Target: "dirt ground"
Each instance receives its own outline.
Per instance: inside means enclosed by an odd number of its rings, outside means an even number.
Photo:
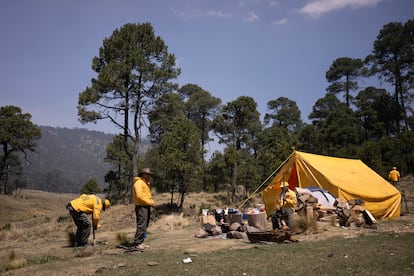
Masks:
[[[65,207],[68,202],[77,196],[72,194],[56,194],[38,191],[22,190],[12,196],[0,195],[0,272],[4,271],[5,266],[19,267],[19,261],[23,263],[41,256],[64,258],[69,254],[73,254],[73,248],[69,247],[69,232],[74,232],[76,228]],[[146,243],[150,245],[152,250],[161,250],[165,249],[191,253],[198,253],[230,248],[240,248],[251,247],[252,243],[242,240],[218,238],[209,238],[201,239],[194,236],[195,232],[200,228],[198,213],[201,205],[213,208],[224,208],[219,195],[201,193],[187,195],[184,214],[178,214],[158,216],[150,225]],[[308,242],[324,239],[335,236],[352,236],[375,232],[414,232],[414,177],[409,176],[402,179],[397,189],[404,190],[409,213],[404,202],[401,204],[402,216],[396,219],[377,221],[377,229],[369,229],[358,227],[354,229],[339,227],[328,217],[317,222],[317,228],[294,236],[300,242]],[[103,213],[100,224],[102,225],[96,233],[96,245],[101,254],[117,254],[121,251],[115,247],[123,239],[132,240],[135,230],[135,217],[133,205],[118,204],[113,206]],[[169,203],[169,195],[157,193],[154,197],[158,203]],[[90,245],[90,251],[95,249]],[[94,255],[90,258],[100,258]]]

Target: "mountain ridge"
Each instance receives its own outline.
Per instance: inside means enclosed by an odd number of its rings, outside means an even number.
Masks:
[[[115,135],[92,130],[77,128],[73,129],[47,126],[37,126],[41,129],[42,137],[36,143],[35,152],[30,152],[26,155],[29,162],[22,162],[24,173],[27,179],[26,189],[32,189],[53,192],[59,192],[78,193],[85,183],[91,178],[95,178],[102,190],[107,185],[104,181],[105,174],[111,169],[111,165],[103,161],[106,155],[106,147],[112,140]]]

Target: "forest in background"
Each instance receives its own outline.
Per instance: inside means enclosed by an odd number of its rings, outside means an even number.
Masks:
[[[109,164],[104,162],[107,144],[112,141],[113,135],[107,134],[102,132],[83,129],[74,129],[43,126],[39,126],[42,133],[41,139],[37,141],[36,151],[27,153],[29,162],[22,162],[27,183],[25,188],[54,192],[61,192],[78,193],[88,180],[94,178],[98,183],[102,190],[105,188],[104,177],[110,168]]]

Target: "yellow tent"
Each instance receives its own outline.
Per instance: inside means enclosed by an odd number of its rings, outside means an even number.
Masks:
[[[278,192],[281,181],[288,181],[290,189],[297,187],[319,187],[328,191],[336,197],[343,200],[360,199],[364,201],[366,209],[371,212],[374,217],[378,219],[396,217],[400,216],[401,199],[401,195],[398,190],[379,175],[360,160],[325,156],[294,151],[280,170],[267,187],[263,190],[262,195],[268,216],[275,209],[275,197]]]

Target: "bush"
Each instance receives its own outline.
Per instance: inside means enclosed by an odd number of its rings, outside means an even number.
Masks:
[[[101,192],[101,191],[97,182],[95,178],[92,178],[88,180],[82,188],[80,192],[82,194],[96,194]]]

